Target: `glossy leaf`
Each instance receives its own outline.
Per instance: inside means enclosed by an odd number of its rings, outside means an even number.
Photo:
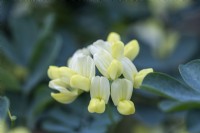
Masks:
[[[180,101],[165,100],[167,101],[163,101],[159,103],[159,106],[163,111],[168,112],[172,112],[185,110],[197,108],[200,108],[200,102],[198,101],[186,101],[178,102]]]
[[[179,101],[198,101],[200,100],[199,93],[198,93],[194,90],[193,89],[186,86],[179,81],[173,78],[168,75],[160,73],[150,73],[144,80],[142,84],[141,88],[144,89],[148,90],[157,94],[163,96],[173,99],[175,99]]]
[[[200,92],[200,81],[199,83],[200,79],[200,59],[196,60],[195,60],[188,63],[184,65],[180,65],[179,68],[180,73],[185,82],[191,87],[199,92]]]

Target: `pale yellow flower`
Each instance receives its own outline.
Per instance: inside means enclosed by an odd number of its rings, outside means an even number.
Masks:
[[[133,102],[130,100],[132,95],[133,89],[133,87],[132,82],[126,79],[118,79],[114,81],[113,82],[111,86],[111,97],[113,102],[116,107],[117,105],[117,109],[120,114],[127,115],[134,114],[135,110],[135,108]]]
[[[88,111],[91,113],[103,113],[105,110],[105,106],[108,102],[110,95],[110,86],[109,82],[107,78],[103,77],[95,76],[97,77],[92,78],[90,93],[91,99],[88,107]]]

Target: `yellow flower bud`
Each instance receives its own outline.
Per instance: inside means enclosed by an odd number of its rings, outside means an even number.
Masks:
[[[111,43],[111,44],[115,42],[116,41],[120,41],[121,39],[120,40],[120,35],[114,32],[112,32],[108,35],[107,40],[107,41]]]
[[[72,76],[70,80],[70,85],[72,88],[81,89],[85,91],[89,91],[90,87],[90,80],[87,78],[83,76],[77,74],[77,75]]]
[[[152,71],[153,73],[153,69],[151,68],[147,68],[149,69],[144,69],[140,71],[136,74],[135,73],[134,80],[134,88],[140,88],[141,85],[143,81],[147,74],[151,73]]]
[[[105,101],[102,99],[94,98],[93,97],[90,101],[88,108],[88,111],[91,113],[103,113],[105,110]]]
[[[53,79],[60,78],[59,67],[55,66],[50,66],[47,73],[48,73],[48,77],[51,79]]]
[[[59,69],[60,77],[62,80],[68,83],[70,82],[70,79],[73,75],[78,74],[76,72],[71,69],[67,67],[60,67]]]
[[[112,57],[117,59],[118,58],[123,57],[124,53],[124,45],[121,41],[117,41],[115,42],[114,42],[111,48],[112,52],[111,50],[112,56]]]
[[[125,44],[124,51],[124,56],[125,56],[131,60],[134,60],[138,54],[140,49],[139,45],[137,41],[138,40],[134,40],[130,41],[126,46]]]
[[[130,115],[135,113],[135,108],[133,102],[128,100],[122,100],[124,101],[120,101],[117,107],[118,110],[120,114],[125,115]]]
[[[123,67],[121,63],[122,62],[117,61],[119,60],[114,59],[109,66],[107,70],[109,77],[113,80],[117,78],[121,75],[123,71]]]

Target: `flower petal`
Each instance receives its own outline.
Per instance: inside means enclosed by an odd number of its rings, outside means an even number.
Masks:
[[[88,111],[91,113],[95,113],[93,112],[98,113],[103,113],[105,110],[105,101],[102,99],[94,98],[93,97],[90,101],[88,108]]]
[[[124,50],[124,56],[125,56],[131,60],[134,60],[138,54],[140,49],[139,45],[137,41],[138,40],[133,40],[131,41],[127,44],[125,45]]]
[[[77,98],[78,94],[79,93],[73,92],[67,91],[69,92],[57,93],[51,93],[51,96],[57,101],[61,103],[67,104],[72,102]]]
[[[108,35],[107,40],[107,41],[111,43],[111,44],[117,41],[120,41],[121,40],[120,35],[114,32],[112,32]]]
[[[94,61],[98,69],[102,75],[108,78],[109,78],[109,76],[107,72],[107,70],[109,66],[113,59],[111,55],[112,54],[110,54],[107,52],[103,50],[99,51],[98,53],[94,54],[93,59],[94,57]]]
[[[134,75],[138,72],[134,64],[126,57],[125,57],[120,60],[123,66],[123,74],[125,78],[133,82],[134,82],[133,77],[134,79]]]
[[[76,72],[71,69],[67,67],[60,67],[59,70],[60,75],[60,79],[67,83],[68,85],[70,83],[70,79],[73,75],[78,74]]]
[[[109,66],[107,70],[109,77],[113,80],[117,78],[121,75],[123,71],[123,67],[121,63],[122,62],[117,61],[119,60],[114,59]]]
[[[90,87],[90,80],[87,78],[83,76],[77,74],[77,75],[72,76],[72,78],[70,80],[70,86],[73,88],[80,89],[85,91],[89,91]]]
[[[73,59],[73,63],[71,60],[71,66],[70,66],[72,70],[73,70],[79,74],[86,77],[90,79],[95,76],[95,64],[93,60],[90,56],[81,55],[77,56],[77,57]]]
[[[66,92],[69,91],[65,88],[69,87],[68,84],[67,84],[60,79],[54,79],[55,80],[51,80],[49,83],[49,87],[56,90],[60,92]]]
[[[48,76],[51,80],[52,79],[60,78],[59,71],[59,67],[55,66],[49,66],[48,70],[47,74],[48,72]]]
[[[130,100],[132,95],[133,90],[133,86],[131,81],[124,79],[118,79],[114,81],[113,82],[111,86],[111,97],[113,101],[116,106],[118,105],[120,101],[125,100]]]
[[[153,73],[153,69],[151,68],[147,68],[149,69],[144,69],[140,71],[135,75],[134,79],[135,83],[134,84],[134,88],[140,88],[141,85],[143,81],[147,74],[151,73],[152,71]]]
[[[111,51],[112,49],[111,53],[112,51],[112,57],[116,59],[123,57],[124,53],[124,46],[123,42],[119,41],[117,41],[114,43],[113,44],[111,48],[112,48]]]
[[[128,100],[122,100],[124,101],[120,101],[117,107],[118,110],[120,114],[125,115],[130,115],[135,113],[135,107],[132,101]]]
[[[93,55],[101,50],[104,50],[110,53],[111,53],[111,45],[109,43],[102,40],[98,40],[95,42],[90,46],[89,45],[89,49],[92,55]]]
[[[105,102],[106,103],[108,102],[110,94],[110,86],[109,82],[107,78],[103,77],[95,76],[97,77],[92,78],[91,85],[90,94],[91,98],[96,98],[103,99]]]

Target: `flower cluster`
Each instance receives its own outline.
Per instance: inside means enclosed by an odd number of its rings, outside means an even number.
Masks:
[[[51,96],[57,101],[63,103],[70,103],[74,101],[81,93],[86,92],[90,92],[91,99],[88,107],[88,111],[92,113],[104,113],[107,102],[108,103],[110,96],[119,113],[125,115],[129,115],[134,113],[135,111],[134,103],[131,100],[132,93],[134,88],[139,88],[144,78],[148,73],[153,72],[153,69],[144,69],[138,72],[135,66],[132,62],[139,53],[139,43],[135,40],[130,41],[128,44],[124,45],[117,33],[112,32],[108,36],[107,41],[98,40],[91,45],[86,48],[81,49],[75,52],[73,56],[68,60],[68,67],[64,66],[60,67],[54,66],[50,66],[48,70],[48,75],[51,80],[49,83],[49,87],[58,91],[58,93],[51,92]],[[103,76],[97,76],[95,66],[102,75]]]

